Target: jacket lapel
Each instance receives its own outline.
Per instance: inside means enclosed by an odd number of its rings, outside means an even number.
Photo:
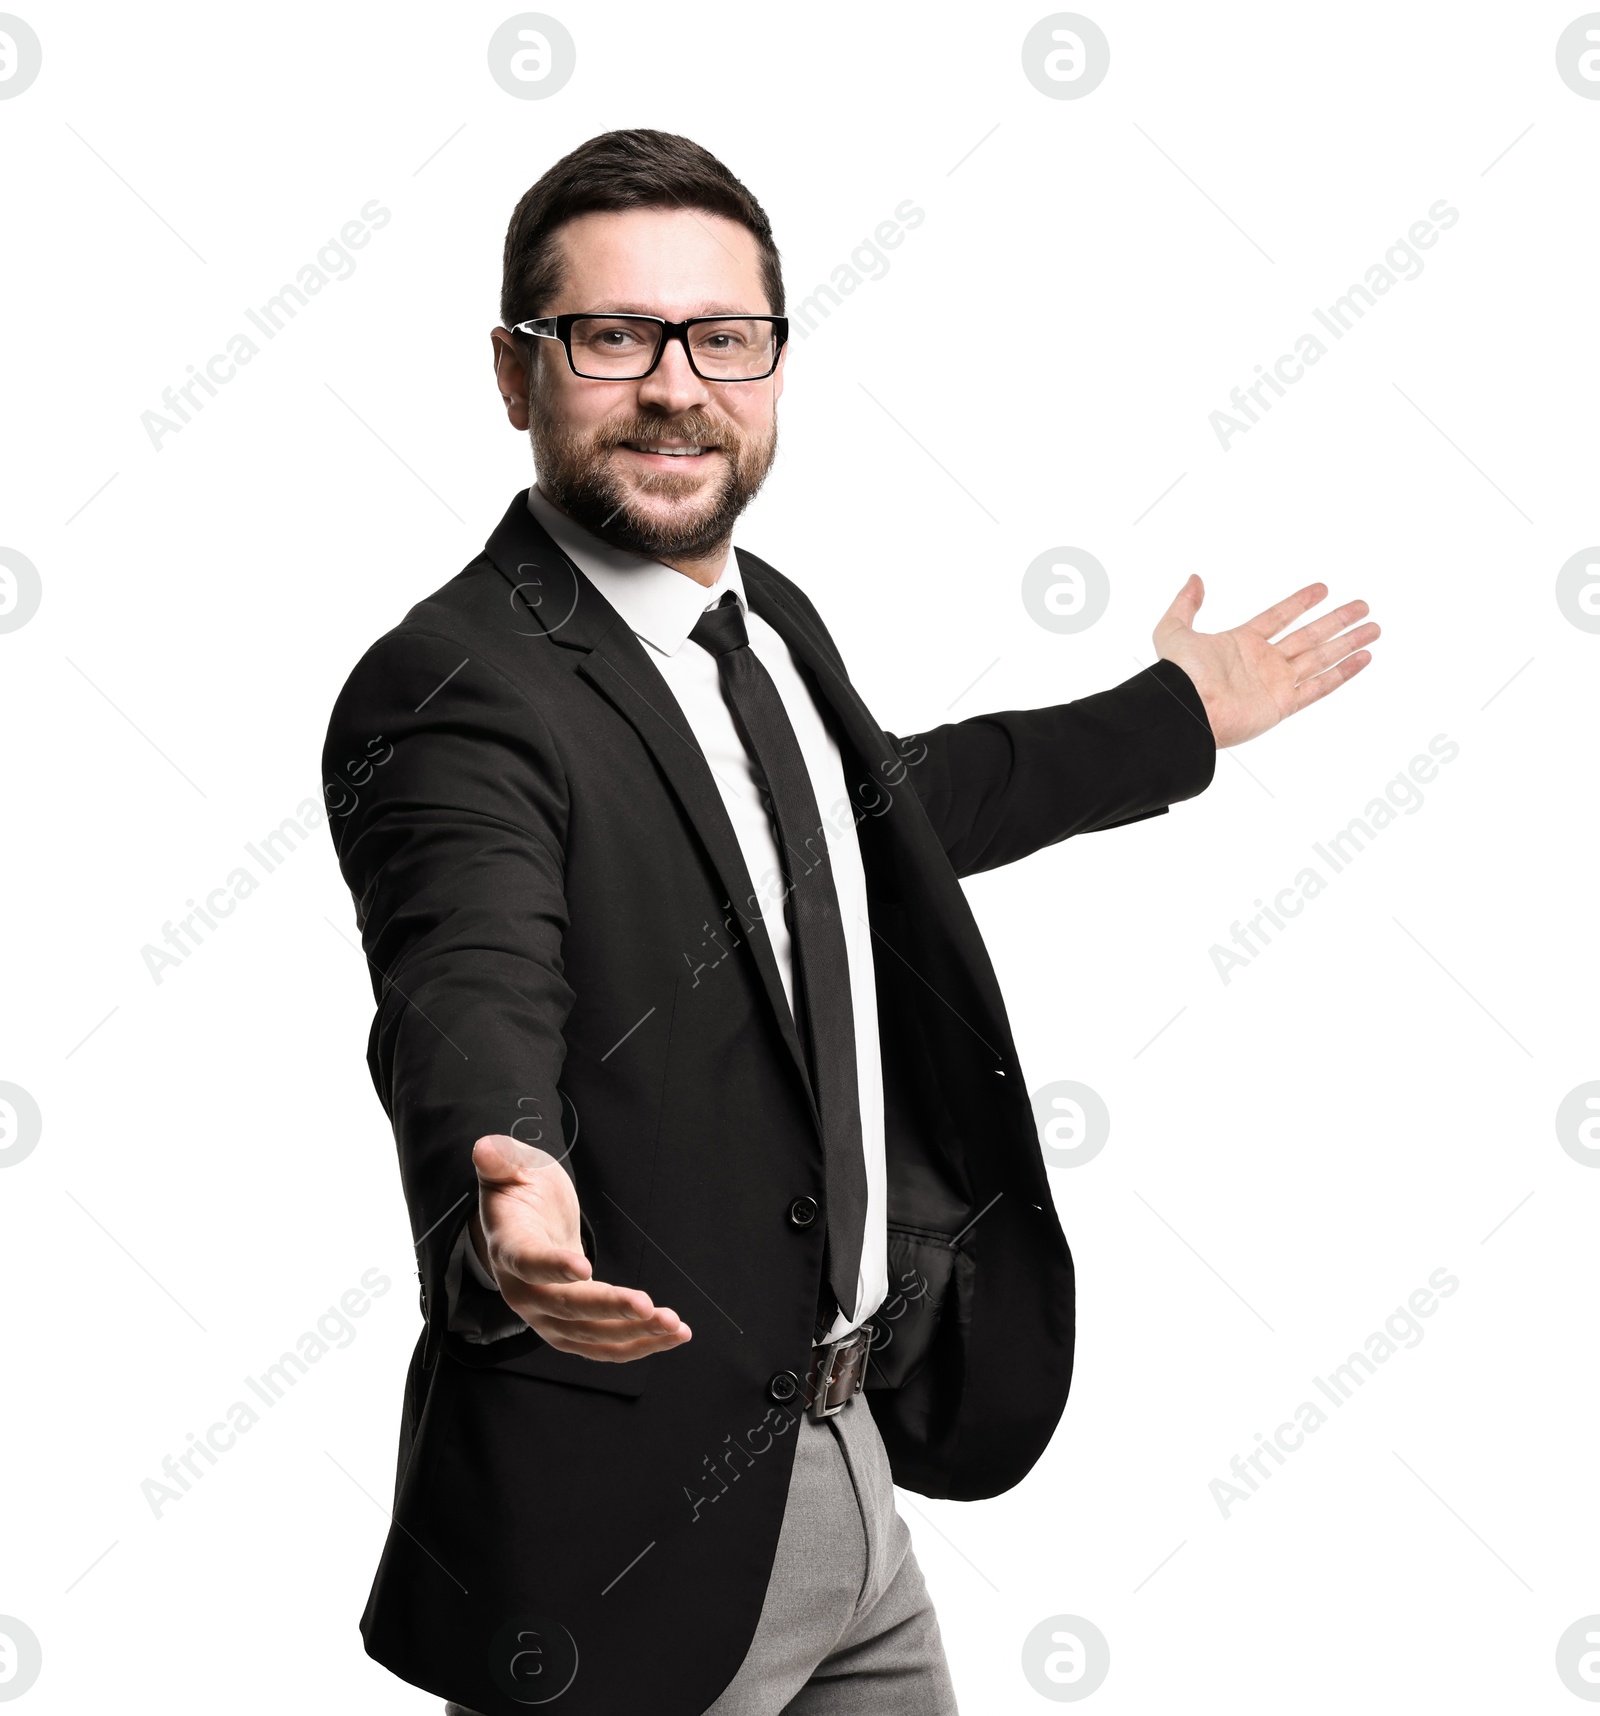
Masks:
[[[577,668],[632,724],[658,764],[706,850],[754,958],[777,1023],[809,1098],[810,1086],[804,1055],[764,922],[756,912],[753,890],[738,842],[710,769],[672,694],[633,633],[619,623]]]
[[[906,766],[847,678],[843,666],[803,615],[790,601],[765,563],[741,550],[737,554],[751,608],[772,626],[790,649],[810,671],[851,746],[878,789],[884,790],[904,779]]]
[[[962,890],[913,789],[899,790],[907,780],[908,765],[856,692],[830,642],[786,590],[778,573],[743,550],[737,552],[751,608],[768,622],[810,672],[871,787],[889,800],[886,811],[870,818],[874,827],[897,842],[899,854],[919,879],[924,898],[934,903],[929,920],[944,925],[972,987],[988,1032],[1001,1041],[1007,1032],[1003,1000]],[[911,947],[899,945],[874,922],[873,933],[925,984],[950,1005],[938,984],[922,971]],[[960,1011],[957,1016],[999,1062],[1002,1058],[988,1036]]]
[[[628,720],[652,755],[696,833],[743,930],[778,1027],[793,1060],[809,1103],[813,1100],[804,1055],[764,922],[754,913],[753,890],[738,842],[711,771],[675,698],[631,629],[528,511],[525,491],[519,494],[487,544],[486,553],[512,587],[512,600],[523,608],[522,625],[535,621],[549,641],[580,653],[576,670]]]

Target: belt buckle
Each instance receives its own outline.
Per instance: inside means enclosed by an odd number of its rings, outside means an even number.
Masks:
[[[839,1356],[845,1349],[864,1342],[870,1346],[872,1327],[870,1322],[835,1341],[827,1344],[826,1354],[819,1372],[813,1399],[808,1411],[814,1421],[821,1421],[839,1414],[854,1394],[848,1396],[835,1405],[829,1406],[827,1400]],[[865,1376],[859,1378],[855,1392],[859,1392]]]

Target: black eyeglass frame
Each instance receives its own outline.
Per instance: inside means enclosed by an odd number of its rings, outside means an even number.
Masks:
[[[529,337],[556,340],[563,345],[571,372],[582,379],[630,382],[645,379],[656,370],[670,342],[675,339],[681,344],[692,372],[700,379],[717,385],[741,383],[769,378],[775,372],[789,336],[789,318],[764,314],[731,314],[698,316],[675,322],[651,315],[619,312],[581,312],[528,320],[518,323],[508,331]],[[662,330],[656,352],[648,369],[636,376],[594,376],[578,369],[572,353],[571,329],[578,320],[609,319],[653,324]],[[730,321],[762,322],[771,326],[775,343],[771,367],[758,375],[731,377],[706,375],[697,367],[687,333],[696,325]]]

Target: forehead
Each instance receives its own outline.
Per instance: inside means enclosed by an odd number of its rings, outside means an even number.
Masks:
[[[683,209],[641,209],[585,214],[563,225],[555,236],[563,258],[562,285],[550,313],[597,309],[632,310],[675,318],[736,308],[758,314],[770,310],[762,283],[761,254],[754,235],[740,223],[707,212]]]

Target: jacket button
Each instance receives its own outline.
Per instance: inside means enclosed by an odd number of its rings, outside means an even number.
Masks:
[[[788,1219],[792,1227],[798,1230],[809,1229],[816,1221],[819,1208],[817,1201],[809,1196],[802,1196],[792,1201],[788,1208]]]
[[[774,1401],[784,1403],[793,1399],[799,1393],[799,1380],[796,1374],[790,1371],[781,1371],[772,1377],[767,1386],[767,1392]]]

